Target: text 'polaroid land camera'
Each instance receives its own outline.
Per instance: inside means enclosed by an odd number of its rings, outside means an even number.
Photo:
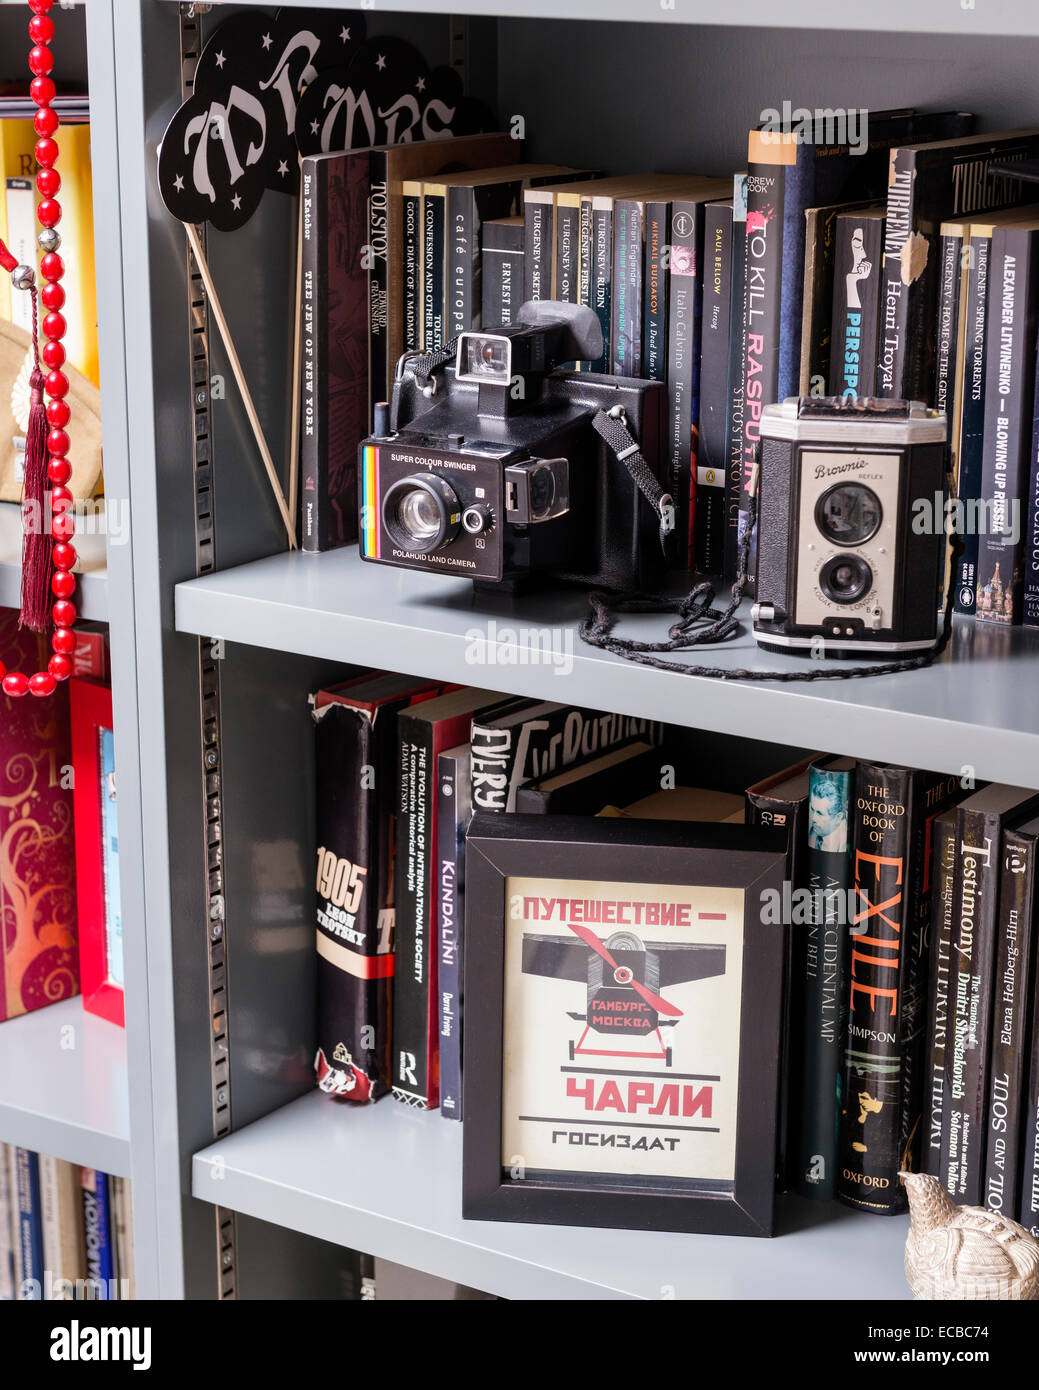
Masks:
[[[452,349],[426,355],[405,353],[396,368],[388,432],[371,436],[360,446],[359,477],[362,558],[379,563],[502,584],[544,575],[619,591],[653,585],[664,571],[663,543],[675,510],[660,484],[664,394],[660,383],[555,368],[561,363],[597,358],[603,348],[599,321],[590,308],[552,301],[524,303],[514,327],[461,333]]]
[[[765,407],[761,414],[757,586],[753,617],[758,645],[773,651],[814,650],[822,637],[825,656],[851,656],[863,653],[907,655],[933,646],[940,626],[940,593],[947,542],[944,523],[947,459],[945,415],[915,401],[804,397]],[[914,528],[914,501],[935,501],[933,525]]]

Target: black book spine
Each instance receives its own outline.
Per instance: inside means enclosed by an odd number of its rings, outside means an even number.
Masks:
[[[590,236],[591,271],[590,302],[599,320],[603,337],[603,350],[599,359],[591,362],[589,370],[610,373],[612,358],[611,328],[612,322],[612,285],[613,201],[607,198],[593,199],[591,209]]]
[[[445,237],[445,214],[446,190],[442,186],[435,192],[425,189],[423,199],[423,345],[425,353],[432,352],[444,346],[445,312],[444,293]]]
[[[727,388],[730,321],[732,226],[732,207],[726,203],[712,203],[705,206],[704,263],[701,322],[698,461],[693,550],[698,570],[708,574],[722,574],[725,527],[725,451],[727,420]]]
[[[637,377],[642,375],[641,313],[643,241],[643,205],[636,200],[619,200],[615,203],[613,226],[613,245],[611,331],[611,370],[615,375]]]
[[[946,1092],[943,1119],[941,1181],[958,1204],[978,1205],[982,1201],[986,1138],[986,1127],[996,927],[999,887],[1000,817],[961,807],[957,819],[957,861],[950,957],[950,1010],[951,1030],[946,1052]]]
[[[1021,1196],[1018,1220],[1039,1240],[1039,989],[1033,985],[1031,996],[1026,999],[1028,1044],[1026,1057],[1027,1083],[1021,1110]],[[1039,978],[1039,959],[1033,963],[1033,979]]]
[[[388,314],[389,292],[388,243],[388,177],[385,153],[373,152],[370,157],[371,178],[369,200],[369,263],[368,278],[369,300],[369,405],[368,428],[372,425],[374,405],[388,400],[392,378],[392,367],[389,361],[389,321]]]
[[[957,402],[958,385],[955,373],[960,304],[963,239],[962,231],[950,232],[942,234],[940,248],[939,283],[936,340],[937,345],[936,366],[935,407],[946,414],[949,422],[949,437],[952,438],[952,421]]]
[[[303,231],[300,344],[301,356],[301,428],[300,453],[301,549],[313,554],[321,550],[319,521],[322,499],[326,494],[328,452],[319,382],[323,381],[323,369],[326,359],[327,315],[321,311],[320,289],[322,280],[320,262],[319,229],[325,222],[325,186],[320,161],[304,158],[301,165],[301,197],[303,201]]]
[[[967,516],[977,508],[981,496],[986,394],[986,336],[989,269],[992,237],[988,232],[971,236],[967,294],[964,310],[967,315],[963,381],[961,385],[961,422],[957,477],[957,497]],[[963,548],[955,573],[955,611],[973,615],[978,584],[978,564],[979,536],[977,525],[964,525],[961,537]]]
[[[699,327],[698,302],[700,291],[699,265],[703,243],[703,205],[677,201],[672,206],[667,403],[667,439],[670,488],[675,508],[681,560],[690,569],[694,563],[692,549],[695,499],[696,413],[698,335]]]
[[[666,202],[646,202],[645,207],[644,271],[643,298],[643,369],[645,377],[651,380],[666,381],[667,367],[669,271],[665,248],[669,246],[670,228],[670,204]]]
[[[430,881],[432,828],[429,817],[432,800],[432,731],[430,725],[403,712],[398,716],[397,805],[395,880],[396,933],[396,963],[393,992],[392,1087],[395,1097],[417,1108],[429,1108],[431,1095],[430,1076],[432,1060],[429,1055]]]
[[[1024,544],[1022,514],[1025,509],[1032,436],[1039,277],[1039,234],[1022,228],[997,227],[993,237],[990,277],[984,440],[981,496],[989,505],[986,527],[979,540],[976,618],[1010,625],[1021,621]]]
[[[852,771],[812,767],[807,818],[807,887],[811,895],[811,919],[805,927],[795,927],[795,940],[804,942],[804,950],[794,950],[793,967],[800,978],[800,1013],[796,1053],[792,1060],[798,1080],[798,1112],[790,1143],[790,1168],[792,1184],[801,1195],[814,1199],[831,1199],[835,1192],[846,963],[844,957],[849,925],[847,909],[851,865],[848,841],[848,819]]]
[[[725,522],[723,556],[723,574],[727,580],[735,580],[740,532],[740,506],[743,489],[743,451],[746,297],[746,257],[747,247],[746,224],[746,175],[736,175],[734,185],[731,255],[730,321],[725,458]]]
[[[465,831],[471,812],[471,798],[469,788],[469,754],[466,750],[443,753],[438,758],[437,791],[437,909],[439,964],[438,989],[439,1011],[440,1109],[444,1118],[462,1120],[462,993],[464,938]]]
[[[580,201],[565,201],[561,198],[556,200],[555,215],[556,245],[554,298],[563,302],[579,303],[580,259]]]
[[[422,351],[422,203],[421,190],[413,185],[406,185],[402,198],[403,254],[403,325],[405,350]]]
[[[524,274],[524,301],[550,299],[552,295],[553,271],[554,194],[540,189],[528,189],[524,196],[525,253]]]
[[[478,233],[474,190],[470,187],[450,187],[447,191],[448,243],[445,283],[446,316],[447,322],[446,335],[448,342],[473,327],[475,306],[480,302],[475,296],[477,289],[478,246],[476,240]]]
[[[523,298],[524,227],[521,223],[511,224],[489,222],[484,224],[481,254],[482,268],[481,286],[482,308],[481,322],[485,330],[512,325]]]
[[[1022,621],[1025,626],[1039,627],[1039,359],[1037,358],[1035,393],[1033,400],[1033,421],[1031,439],[1028,486],[1023,520],[1025,543],[1022,607]]]
[[[877,355],[877,394],[881,397],[930,400],[931,380],[924,382],[923,359],[918,357],[915,371],[911,366],[909,344],[914,333],[928,338],[932,327],[925,312],[928,302],[933,310],[934,298],[927,289],[934,284],[933,276],[926,274],[926,264],[908,285],[903,279],[903,248],[908,247],[915,225],[914,210],[915,156],[913,149],[901,148],[893,150],[887,198],[879,330]]]
[[[875,391],[878,309],[883,229],[882,219],[856,214],[837,216],[834,270],[830,368],[830,389],[832,394],[850,398],[872,397]]]
[[[956,828],[955,811],[942,814],[935,824],[933,855],[935,885],[932,900],[930,956],[930,988],[927,1034],[929,1040],[925,1070],[925,1099],[921,1165],[923,1172],[940,1177],[945,1086],[945,1060],[948,1041],[949,1007],[950,950],[956,859]]]
[[[908,769],[860,763],[856,773],[851,821],[854,887],[858,893],[857,933],[852,937],[849,962],[847,1028],[838,1155],[837,1195],[843,1202],[860,1209],[888,1215],[903,1210],[907,1201],[899,1179],[902,1084],[901,1023],[900,1006],[906,969],[904,930],[907,924],[907,881],[914,776]]]
[[[1021,1198],[1021,1171],[1020,1158],[1026,1081],[1028,1005],[1032,995],[1032,983],[1037,835],[1008,828],[1003,835],[998,927],[994,973],[995,991],[992,1024],[991,1059],[984,1203],[987,1208],[1016,1220]]]

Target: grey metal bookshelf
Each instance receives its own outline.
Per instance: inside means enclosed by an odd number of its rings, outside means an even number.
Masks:
[[[363,566],[354,553],[288,556],[232,378],[189,263],[183,230],[164,212],[155,187],[156,151],[205,33],[233,7],[179,6],[171,0],[91,0],[56,17],[90,79],[106,492],[129,507],[130,540],[87,563],[83,610],[111,623],[127,990],[125,1047],[95,1030],[74,1001],[0,1028],[0,1135],[133,1177],[138,1290],[143,1297],[325,1296],[349,1288],[349,1250],[358,1249],[511,1298],[829,1298],[909,1295],[900,1269],[905,1225],[788,1200],[774,1241],[461,1222],[459,1127],[384,1101],[367,1112],[334,1105],[312,1092],[314,954],[310,878],[313,765],[305,696],[322,679],[367,664],[651,716],[684,726],[708,757],[723,733],[751,752],[771,743],[777,768],[789,748],[817,747],[1039,786],[1039,640],[958,623],[949,654],[935,669],[905,677],[802,686],[720,684],[632,667],[573,641],[569,675],[531,657],[530,629],[553,627],[573,635],[584,606],[580,594],[532,597],[516,613],[476,604],[466,585]],[[1039,14],[1031,0],[988,0],[967,11],[955,0],[881,1],[842,15],[840,32],[821,29],[816,5],[747,0],[725,12],[698,0],[570,0],[564,9],[550,0],[401,0],[365,13],[371,30],[411,36],[434,62],[455,62],[473,94],[526,119],[529,156],[597,166],[726,172],[741,167],[759,104],[972,108],[989,128],[1038,124]],[[237,234],[208,233],[209,259],[275,459],[287,459],[294,215],[291,201],[272,193]],[[473,667],[466,633],[494,618],[505,633],[495,664]],[[19,570],[0,509],[0,601],[13,602]],[[3,51],[20,54],[24,11],[1,4]],[[744,639],[718,660],[768,665]],[[227,391],[197,407],[204,373],[225,378]],[[61,1023],[79,1028],[80,1053],[58,1053]],[[42,1055],[35,1086],[15,1077]]]

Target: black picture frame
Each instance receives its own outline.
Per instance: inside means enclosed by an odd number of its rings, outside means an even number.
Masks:
[[[777,1108],[783,969],[783,927],[765,922],[754,907],[768,890],[781,894],[786,871],[785,838],[776,831],[741,826],[617,819],[477,813],[469,829],[467,852],[462,1210],[464,1219],[760,1236],[773,1234]],[[506,880],[518,876],[588,881],[735,887],[744,890],[743,944],[734,1179],[724,1187],[593,1175],[526,1174],[515,1180],[503,1167],[503,1120],[506,939]]]

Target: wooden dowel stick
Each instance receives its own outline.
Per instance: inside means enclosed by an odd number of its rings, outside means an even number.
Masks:
[[[295,529],[270,451],[267,445],[232,337],[195,227],[185,222],[186,233],[209,299],[211,309],[230,360],[233,373],[284,524],[290,549],[297,549]]]

